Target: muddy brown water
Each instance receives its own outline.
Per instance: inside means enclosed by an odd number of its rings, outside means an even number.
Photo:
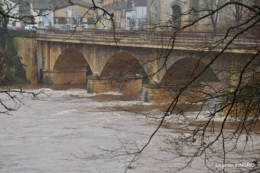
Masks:
[[[209,124],[208,129],[209,130],[214,128],[215,129],[221,129],[233,131],[233,132],[238,131],[238,134],[243,128],[242,132],[245,133],[246,133],[246,130],[256,132],[260,132],[260,121],[258,120],[254,122],[248,122],[243,125],[241,122],[225,122],[223,125],[223,122],[216,121],[213,123]],[[197,121],[199,122],[194,123],[194,125],[198,126],[205,125],[206,122],[202,121]]]
[[[16,85],[4,86],[0,86],[0,88],[6,88],[4,89],[8,88],[15,89],[20,89],[20,88],[24,90],[38,89],[42,89],[46,88],[47,90],[47,88],[55,90],[60,90],[77,89],[87,89],[87,85],[49,85],[41,84],[35,85],[29,84],[26,84],[22,85]]]
[[[158,121],[150,120],[143,116],[140,112],[153,114],[153,110],[160,110],[155,113],[161,114],[167,110],[168,105],[138,104],[138,98],[130,96],[100,94],[96,95],[87,94],[85,85],[59,85],[45,86],[39,85],[35,86],[27,85],[21,88],[30,91],[47,88],[44,95],[40,95],[38,99],[31,99],[31,97],[21,97],[24,104],[19,107],[18,111],[14,111],[9,115],[2,115],[1,120],[0,143],[0,172],[35,172],[39,173],[52,172],[61,172],[65,173],[78,172],[124,172],[132,156],[113,157],[113,151],[119,154],[128,151],[135,151],[136,146],[139,149],[145,145],[149,139],[151,134],[157,127]],[[179,158],[172,160],[178,156],[168,152],[161,152],[166,148],[165,143],[161,141],[170,137],[181,137],[181,130],[175,125],[171,125],[160,129],[149,145],[143,152],[140,159],[131,166],[135,167],[127,172],[140,173],[177,172],[178,168],[184,166],[185,158]],[[201,172],[209,172],[204,163],[204,158],[198,158],[191,167],[187,167],[186,173]],[[238,163],[237,158],[240,154],[236,152],[231,163]],[[255,145],[259,146],[259,138],[255,135]],[[179,104],[179,110],[186,104]],[[6,103],[14,103],[9,98]],[[198,108],[194,107],[188,111],[194,111]],[[19,88],[19,86],[12,86],[12,88]],[[215,163],[220,163],[217,159]],[[237,171],[233,168],[233,172]]]
[[[223,122],[215,121],[209,124],[207,130],[209,131],[213,129],[218,131],[222,129],[232,131],[241,130],[241,126],[244,126],[243,127],[242,133],[246,133],[245,129],[256,132],[260,132],[260,122],[259,120],[254,123],[251,122],[252,126],[249,122],[244,125],[240,122],[225,122],[223,125]],[[168,110],[169,106],[169,104],[152,104],[150,105],[146,105],[124,106],[116,106],[115,105],[114,110],[126,111],[136,113],[143,113],[148,112],[154,110],[158,110],[164,113]],[[136,100],[138,96],[124,96],[122,95],[118,96],[112,95],[108,95],[100,94],[102,95],[98,95],[90,97],[92,99],[96,101],[102,102],[105,101],[113,101],[117,100],[122,101]],[[188,104],[182,103],[177,105],[173,113],[177,113],[181,112],[181,113],[198,111],[202,109],[200,105],[190,107],[191,106]],[[188,125],[193,126],[198,126],[196,127],[204,126],[208,122],[204,121],[197,121]],[[164,128],[171,129],[176,129],[176,125],[175,124],[167,123],[167,125],[164,124],[162,127]]]
[[[112,108],[116,111],[124,111],[136,113],[143,113],[148,112],[154,110],[158,110],[164,113],[169,110],[168,109],[170,104],[146,104],[148,105],[120,106],[115,106]],[[4,86],[0,86],[0,88],[11,88],[13,89],[22,88],[23,90],[40,89],[48,88],[53,90],[57,90],[80,89],[87,89],[87,85],[44,85],[38,84],[40,85],[33,85],[30,84],[26,85],[22,85]],[[99,94],[88,97],[94,101],[100,102],[115,101],[135,101],[140,100],[141,102],[140,95],[123,95],[103,94]],[[217,130],[223,129],[228,130],[234,130],[232,131],[239,129],[241,125],[241,123],[237,122],[225,122],[224,126],[223,123],[218,121],[214,121],[208,125],[208,129],[212,129],[213,128]],[[192,112],[201,110],[201,106],[199,105],[194,106],[190,107],[190,105],[186,103],[181,103],[176,106],[176,107],[173,112],[174,113],[179,113]],[[251,126],[250,127],[248,122],[246,126],[246,128],[256,132],[260,132],[260,121],[258,120],[255,124]],[[189,126],[201,126],[208,122],[205,121],[199,121],[195,122]],[[172,124],[167,123],[167,125],[163,125],[163,128],[174,129],[175,129],[175,125],[170,125]],[[74,97],[76,96],[72,96],[70,97]]]
[[[115,105],[114,110],[125,111],[136,113],[143,113],[148,112],[154,110],[158,110],[164,113],[168,110],[169,106],[169,104],[152,104],[150,105],[146,105],[124,106],[116,106]],[[208,126],[207,130],[210,131],[213,129],[218,131],[222,129],[232,131],[241,130],[242,123],[240,122],[225,122],[223,125],[223,122],[215,121],[211,123]],[[118,100],[123,101],[136,100],[136,96],[122,96],[106,95],[100,94],[102,95],[98,95],[90,97],[92,99],[96,101],[102,102],[105,101],[113,101]],[[188,109],[186,108],[190,106],[189,104],[182,103],[177,105],[177,106],[173,112],[174,113],[183,112],[181,113],[189,112],[198,111],[202,108],[201,107],[200,105],[194,106]],[[243,128],[242,133],[246,133],[245,129],[256,132],[260,132],[260,121],[258,120],[250,126],[250,122],[246,123]],[[193,126],[198,126],[196,127],[204,126],[208,122],[204,121],[198,121],[188,125]],[[172,129],[176,129],[176,125],[175,124],[167,123],[168,124],[163,124],[162,128]]]

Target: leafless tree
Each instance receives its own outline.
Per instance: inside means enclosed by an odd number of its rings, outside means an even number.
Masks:
[[[242,10],[245,9],[241,6],[237,5],[235,5],[235,13],[234,11],[235,17],[236,25],[240,25],[239,24],[241,20],[245,14],[246,13]],[[242,3],[242,0],[234,0],[234,2],[237,2]]]
[[[175,159],[182,160],[184,164],[175,171],[184,169],[191,165],[197,158],[202,158],[208,171],[219,172],[224,172],[229,171],[228,165],[233,167],[236,171],[243,172],[250,172],[259,171],[258,161],[260,157],[257,143],[259,132],[258,128],[259,124],[258,120],[259,116],[259,75],[258,71],[260,50],[259,47],[259,14],[260,8],[258,4],[252,3],[248,4],[241,2],[233,1],[229,2],[220,0],[203,0],[204,4],[204,8],[200,9],[193,9],[182,15],[195,14],[199,17],[189,22],[172,32],[168,32],[171,36],[168,46],[170,47],[164,57],[159,57],[162,63],[161,69],[165,69],[170,70],[167,65],[168,60],[170,53],[174,50],[178,37],[190,28],[201,22],[207,22],[209,17],[213,27],[213,33],[217,33],[217,25],[220,12],[232,8],[245,11],[247,15],[242,17],[239,11],[234,23],[227,28],[226,32],[221,35],[210,34],[200,46],[201,50],[200,56],[195,65],[191,67],[191,72],[189,77],[175,86],[171,85],[166,88],[172,95],[172,100],[164,114],[160,119],[159,125],[151,135],[146,144],[142,147],[137,147],[135,151],[126,150],[124,154],[133,157],[126,169],[130,168],[133,162],[137,161],[140,155],[150,143],[160,128],[169,124],[166,122],[170,121],[176,126],[183,131],[180,138],[172,137],[167,137],[163,140],[169,147],[161,152],[173,153]],[[226,59],[232,64],[230,69],[220,68],[218,73],[224,76],[224,83],[219,85],[206,81],[201,80],[208,71],[209,67],[216,66],[217,62]],[[235,56],[240,57],[240,61],[235,60],[229,53],[231,49],[242,49],[246,52],[240,56],[234,52]],[[180,108],[180,102],[188,92],[190,104]],[[193,108],[197,111],[196,115],[189,118],[187,112]],[[196,99],[191,99],[191,90],[197,93],[200,93],[202,97],[196,97]],[[203,66],[200,65],[206,58],[211,59]],[[238,41],[242,37],[244,41],[242,45]],[[169,75],[173,77],[177,73],[169,72]],[[199,117],[206,118],[202,121]],[[232,158],[236,154],[236,159]],[[246,162],[247,166],[242,165]]]
[[[7,27],[9,23],[16,21],[22,22],[28,24],[35,24],[34,17],[38,17],[43,15],[40,13],[31,14],[30,11],[33,10],[30,1],[24,0],[4,0],[0,2],[0,41],[1,45],[0,54],[0,85],[2,86],[0,90],[0,113],[7,113],[10,111],[16,110],[22,104],[23,104],[22,100],[17,95],[31,95],[34,99],[39,94],[37,93],[25,91],[21,89],[14,89],[9,85],[12,85],[12,79],[14,75],[15,71],[19,70],[14,68],[22,67],[24,65],[20,61],[20,57],[13,52],[11,53],[8,52],[6,43],[8,32]],[[57,9],[53,6],[52,13]],[[101,8],[96,6],[95,7],[95,2],[93,8]],[[14,103],[9,103],[11,99]]]
[[[211,61],[203,68],[199,70],[199,65],[194,67],[191,78],[182,85],[162,118],[158,127],[151,136],[146,145],[134,154],[133,161],[145,149],[159,129],[164,125],[166,120],[170,117],[169,114],[175,114],[172,118],[176,124],[181,124],[179,128],[189,135],[177,140],[175,137],[164,139],[169,146],[167,152],[171,152],[181,158],[186,158],[187,162],[179,169],[184,169],[191,164],[197,157],[204,157],[205,166],[211,171],[218,172],[225,172],[226,167],[216,168],[215,163],[230,164],[235,167],[237,163],[249,163],[252,167],[236,167],[235,169],[244,172],[251,172],[259,170],[258,161],[260,157],[257,146],[255,136],[259,134],[257,128],[259,124],[258,120],[259,116],[259,81],[257,68],[259,64],[259,38],[257,35],[253,40],[245,36],[259,33],[257,30],[259,23],[259,12],[260,8],[257,3],[247,4],[239,2],[213,1],[207,1],[203,0],[207,8],[200,11],[195,11],[195,13],[202,13],[199,18],[174,32],[177,34],[187,28],[210,17],[213,25],[214,33],[216,33],[216,25],[219,12],[235,5],[238,8],[246,10],[248,15],[243,20],[228,28],[226,32],[221,37],[217,37],[206,44],[208,51],[204,51],[201,55],[199,61],[202,61],[205,56],[211,56]],[[185,109],[177,110],[179,101],[185,93],[206,71],[210,66],[215,64],[221,56],[225,56],[227,50],[236,44],[237,39],[243,37],[250,43],[241,45],[246,51],[253,50],[253,52],[245,55],[245,59],[236,64],[234,69],[229,69],[232,71],[226,76],[231,80],[231,84],[225,83],[226,87],[217,88],[215,84],[201,82],[199,86],[206,87],[203,93],[207,96],[203,99],[194,101],[193,105],[201,104],[196,117],[190,119],[185,116]],[[206,107],[209,112],[206,115],[206,120],[201,122],[197,120],[202,115]],[[236,152],[240,153],[235,163],[232,156]],[[221,122],[216,122],[217,117],[222,117]],[[234,33],[230,32],[235,29],[238,31]],[[175,44],[175,37],[171,43]],[[227,127],[231,129],[231,131],[227,131]],[[232,147],[229,143],[233,143]]]
[[[212,27],[215,34],[217,31],[217,26],[219,18],[219,15],[220,11],[218,11],[215,10],[218,9],[219,9],[222,5],[226,3],[226,0],[202,0],[202,10],[204,10],[210,14],[212,11],[217,11],[209,16],[210,20],[212,24]]]
[[[137,160],[150,143],[160,128],[166,125],[170,120],[183,131],[180,138],[168,137],[162,140],[167,144],[168,148],[162,152],[166,151],[175,155],[174,159],[183,159],[184,164],[177,169],[184,169],[198,158],[202,158],[209,171],[218,172],[225,172],[227,168],[223,166],[219,168],[214,166],[217,163],[234,165],[241,163],[250,163],[250,167],[239,166],[235,168],[242,172],[248,172],[259,171],[258,161],[260,157],[255,141],[259,134],[257,128],[259,124],[258,120],[259,116],[259,77],[257,69],[259,65],[259,34],[258,30],[260,19],[260,8],[258,4],[247,4],[235,1],[229,2],[221,0],[203,0],[205,9],[193,9],[182,15],[197,14],[198,17],[175,30],[167,33],[170,35],[167,52],[156,59],[161,61],[159,70],[165,69],[169,70],[167,64],[169,56],[175,47],[178,36],[183,33],[191,27],[210,18],[213,26],[213,32],[216,33],[217,29],[217,22],[220,11],[237,6],[238,9],[246,9],[248,15],[241,22],[241,15],[238,15],[237,23],[227,28],[226,32],[222,35],[209,35],[213,37],[205,37],[205,41],[199,45],[201,49],[200,56],[193,66],[189,77],[185,81],[181,81],[177,86],[170,86],[166,88],[172,92],[172,100],[164,114],[159,119],[159,124],[151,134],[146,144],[141,147],[136,147],[136,150],[131,149],[119,154],[115,151],[108,151],[113,154],[111,157],[126,155],[132,158],[125,170],[131,167],[132,163]],[[200,80],[208,72],[207,70],[223,57],[231,61],[233,60],[229,54],[229,50],[234,48],[247,50],[246,57],[242,58],[240,62],[235,61],[231,69],[226,70],[222,68],[219,72],[225,77],[225,83],[219,87],[209,82]],[[180,101],[185,94],[191,90],[201,93],[203,96],[190,101],[191,103],[184,107],[180,107]],[[113,15],[98,5],[92,0],[93,5],[93,9],[99,9],[103,12],[99,19],[103,16],[108,17],[113,22]],[[188,110],[196,107],[197,114],[190,119],[187,115]],[[243,38],[246,42],[242,45],[237,43],[239,38]],[[232,157],[234,153],[239,153],[239,158],[235,158],[236,164]],[[200,65],[206,57],[209,61],[203,66]],[[198,121],[200,116],[205,116],[205,121]],[[247,35],[255,35],[253,40]],[[170,77],[174,75],[174,72],[169,72]],[[221,117],[221,121],[216,120]],[[93,159],[92,155],[90,159]],[[231,31],[236,30],[236,32]]]

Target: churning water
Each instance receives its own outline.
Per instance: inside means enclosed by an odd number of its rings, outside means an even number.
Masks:
[[[91,99],[92,95],[87,93],[86,89],[73,88],[75,89],[67,89],[61,85],[60,88],[48,89],[44,89],[29,87],[28,92],[40,93],[35,99],[29,94],[15,94],[18,99],[24,104],[15,103],[4,94],[0,94],[0,98],[9,106],[19,106],[18,111],[13,111],[8,114],[1,114],[0,119],[0,172],[39,173],[54,172],[52,173],[65,172],[98,172],[105,172],[109,173],[124,172],[134,155],[126,155],[143,147],[159,123],[148,118],[141,113],[136,113],[114,109],[118,106],[124,106],[133,107],[145,104],[143,101],[120,101],[112,100],[99,102]],[[160,129],[154,138],[137,161],[133,163],[127,172],[146,173],[153,173],[174,171],[176,167],[182,164],[179,158],[176,160],[172,154],[167,152],[162,152],[168,147],[161,141],[166,137],[179,135],[179,133],[169,129]],[[192,167],[188,168],[185,172],[196,172],[207,171],[203,167],[203,161],[195,161]],[[145,113],[147,114],[159,115],[163,112],[156,110]],[[111,94],[117,95],[117,93],[109,93]]]

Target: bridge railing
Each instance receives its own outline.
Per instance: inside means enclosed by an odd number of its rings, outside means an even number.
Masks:
[[[137,32],[121,30],[93,30],[93,37],[108,38],[125,39],[137,39],[139,34]]]
[[[116,39],[136,39],[142,40],[151,41],[170,42],[174,40],[177,42],[187,43],[209,43],[224,37],[224,35],[219,34],[217,35],[210,32],[182,32],[176,35],[171,31],[139,31],[117,30],[102,30],[96,29],[74,30],[45,30],[37,29],[37,35],[42,36],[46,36],[50,35],[51,36],[55,35],[60,36],[74,36],[81,37],[87,39],[101,38]],[[234,42],[236,44],[253,44],[260,43],[260,39],[259,38],[249,34],[244,34],[237,37]]]
[[[174,40],[178,42],[208,42],[209,40],[211,41],[213,37],[214,37],[212,33],[208,32],[183,32],[175,35],[173,32],[157,32],[153,33],[154,37],[155,40]]]
[[[64,30],[52,29],[48,29],[50,30],[45,30],[46,34],[49,35],[60,35],[67,36],[69,35],[80,36],[82,35],[82,31],[78,30]]]
[[[36,31],[24,30],[25,29],[21,29],[17,30],[8,30],[7,34],[10,36],[15,37],[35,37],[36,35]]]
[[[234,41],[235,44],[252,45],[260,44],[260,37],[258,35],[248,34],[242,34],[244,35],[239,35]]]

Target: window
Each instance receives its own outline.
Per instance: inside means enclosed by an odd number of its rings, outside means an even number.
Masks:
[[[181,7],[178,5],[174,5],[171,7],[172,13],[172,23],[173,27],[178,28],[180,27],[181,23]]]
[[[77,10],[75,10],[74,15],[74,17],[77,21],[78,24],[79,22],[82,23],[82,21],[81,20],[83,15],[81,14],[83,13]]]
[[[150,11],[151,21],[152,24],[156,24],[157,22],[157,17],[158,19],[157,12],[157,8],[158,8],[156,3],[154,1],[151,5]]]

